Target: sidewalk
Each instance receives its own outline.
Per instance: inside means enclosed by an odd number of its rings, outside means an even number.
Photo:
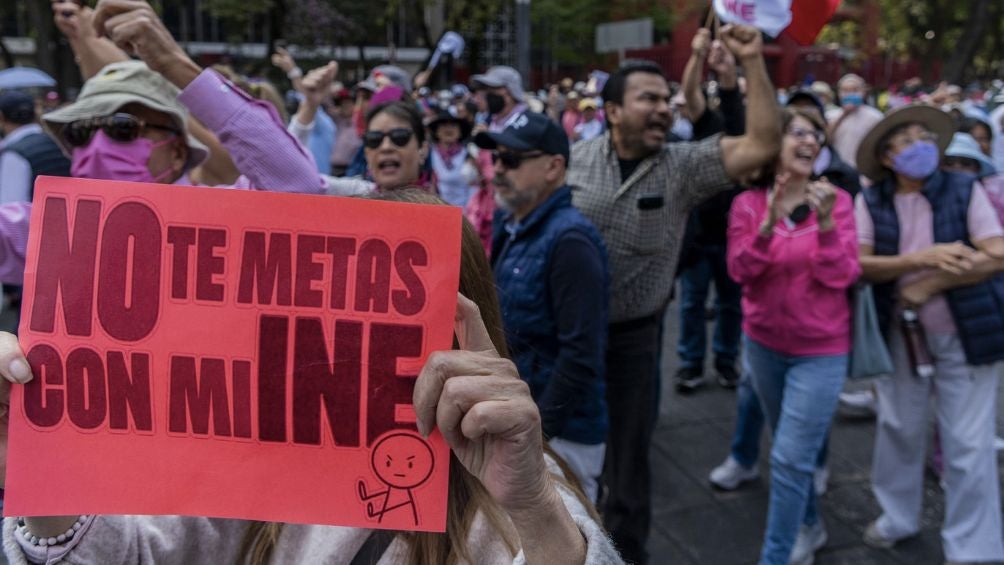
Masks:
[[[735,392],[720,388],[712,379],[693,395],[681,396],[673,389],[672,378],[677,366],[676,347],[678,316],[674,303],[668,314],[663,355],[663,382],[661,412],[652,450],[653,496],[653,525],[648,546],[653,564],[670,563],[681,565],[744,565],[757,563],[766,519],[769,481],[769,444],[766,432],[762,439],[760,479],[731,492],[714,492],[707,480],[708,473],[727,456],[735,417]],[[821,498],[820,507],[829,535],[828,544],[817,554],[816,565],[859,565],[884,564],[939,565],[943,563],[939,530],[944,509],[944,497],[936,481],[927,477],[921,534],[889,551],[875,550],[862,544],[863,528],[880,513],[870,489],[869,477],[874,437],[874,421],[842,418],[838,413],[831,436],[829,462],[831,474],[828,492]],[[1004,429],[999,413],[998,430]]]

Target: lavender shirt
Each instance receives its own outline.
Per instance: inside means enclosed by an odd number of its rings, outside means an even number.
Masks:
[[[202,124],[215,133],[230,154],[242,175],[234,185],[220,188],[252,189],[314,194],[323,194],[327,185],[318,174],[309,154],[289,133],[273,107],[267,103],[253,99],[212,70],[206,69],[180,93],[179,99]],[[11,284],[22,284],[31,208],[31,203],[16,202],[0,205],[0,282]],[[187,174],[178,180],[175,184],[189,184]]]

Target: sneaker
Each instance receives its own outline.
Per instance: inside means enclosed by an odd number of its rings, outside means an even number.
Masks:
[[[827,492],[830,473],[828,467],[825,465],[815,470],[813,478],[813,482],[816,496],[819,497],[823,496]]]
[[[789,560],[790,565],[813,565],[815,553],[823,547],[824,547],[828,539],[827,533],[822,521],[820,520],[813,526],[801,525]]]
[[[842,413],[848,416],[872,418],[876,416],[876,400],[874,392],[870,389],[851,392],[842,392],[839,396],[839,406]]]
[[[877,549],[890,549],[894,547],[899,540],[886,536],[879,531],[878,525],[878,521],[872,521],[867,527],[863,536],[863,542],[870,547]]]
[[[701,387],[704,383],[703,370],[699,367],[683,367],[678,370],[675,377],[677,391],[681,393],[690,393]]]
[[[739,379],[739,375],[732,364],[724,364],[716,367],[718,385],[724,388],[731,389],[736,389]]]
[[[756,479],[760,476],[757,467],[747,468],[743,466],[730,455],[723,463],[711,471],[709,478],[712,485],[720,489],[729,491],[734,490],[739,487],[742,483],[751,481]]]

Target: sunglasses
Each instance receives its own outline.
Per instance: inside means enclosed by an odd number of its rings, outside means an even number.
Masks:
[[[399,147],[404,147],[409,143],[414,135],[414,131],[407,128],[396,128],[385,132],[372,130],[365,132],[363,139],[365,146],[370,149],[376,149],[381,146],[385,137],[389,137],[392,143]]]
[[[538,157],[544,154],[540,152],[519,153],[494,151],[491,153],[492,163],[496,164],[500,162],[504,165],[506,169],[513,170],[518,169],[524,161]]]
[[[171,127],[148,123],[141,119],[126,113],[117,113],[107,116],[84,119],[68,123],[63,129],[62,137],[70,147],[83,147],[89,143],[95,131],[100,128],[108,137],[117,142],[125,143],[134,141],[147,129],[157,129],[166,131],[176,135],[181,135],[178,130]]]

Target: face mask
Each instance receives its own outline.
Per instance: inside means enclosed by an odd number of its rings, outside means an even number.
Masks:
[[[693,124],[688,119],[678,116],[674,120],[671,130],[671,132],[684,141],[689,141],[693,139]]]
[[[855,93],[842,96],[841,99],[844,105],[858,106],[862,106],[864,103],[864,97],[860,94]]]
[[[496,115],[500,113],[505,108],[505,100],[503,96],[492,92],[486,93],[485,98],[489,114]]]
[[[935,143],[928,141],[916,141],[894,157],[892,169],[907,178],[918,180],[926,178],[935,172],[939,163],[939,152],[938,147]]]
[[[175,140],[170,138],[156,144],[151,140],[141,137],[131,142],[122,143],[111,140],[103,131],[97,130],[88,146],[73,148],[71,170],[72,176],[84,178],[139,182],[163,182],[172,172],[170,168],[155,176],[149,171],[147,163],[153,150]]]

